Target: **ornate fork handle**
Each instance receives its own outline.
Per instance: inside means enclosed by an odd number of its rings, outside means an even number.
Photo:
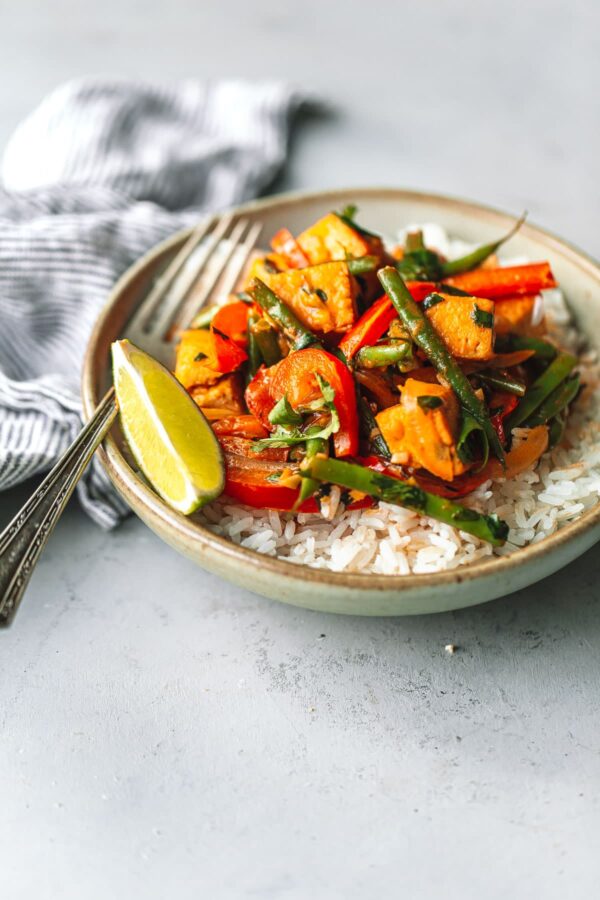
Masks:
[[[0,535],[0,627],[8,626],[12,621],[37,560],[68,501],[78,481],[97,448],[109,430],[117,412],[114,388],[111,388],[100,403],[93,416],[24,506]]]

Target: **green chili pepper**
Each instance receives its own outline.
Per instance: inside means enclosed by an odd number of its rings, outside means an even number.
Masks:
[[[302,463],[300,475],[320,481],[335,483],[348,489],[362,492],[382,501],[411,509],[422,515],[430,517],[476,536],[497,546],[504,544],[508,535],[508,525],[495,515],[487,516],[421,489],[417,486],[371,470],[359,465],[338,460],[315,457],[309,462]]]
[[[489,443],[498,459],[504,464],[504,453],[498,436],[491,422],[485,405],[477,396],[466,376],[462,371],[431,323],[410,294],[401,276],[395,268],[386,267],[378,272],[378,277],[384,289],[392,301],[401,319],[408,329],[414,342],[422,349],[436,369],[455,392],[463,408],[473,416],[487,436]]]
[[[533,427],[541,424],[545,424],[550,420],[554,418],[565,410],[574,399],[579,391],[580,387],[580,376],[576,374],[561,383],[539,406],[530,418],[524,423],[528,427]]]
[[[506,235],[494,242],[479,247],[462,257],[442,263],[442,271],[443,277],[447,277],[470,271],[478,267],[490,256],[498,250],[500,246],[510,239],[522,226],[526,218],[527,213],[524,213]]]
[[[530,419],[538,408],[567,377],[577,363],[576,357],[567,353],[559,353],[544,371],[527,390],[525,395],[513,412],[505,419],[505,429],[508,434],[511,429],[520,425]]]
[[[259,279],[254,279],[248,292],[250,296],[270,317],[280,328],[292,343],[294,350],[299,350],[311,346],[321,347],[319,340],[312,332],[303,325],[289,307],[263,282]]]

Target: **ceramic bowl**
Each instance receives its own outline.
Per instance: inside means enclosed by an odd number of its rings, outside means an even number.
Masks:
[[[600,538],[600,504],[541,543],[528,546],[508,557],[493,557],[453,571],[423,575],[393,576],[323,571],[258,554],[215,535],[195,521],[170,509],[145,483],[128,462],[120,429],[117,424],[99,452],[102,463],[117,490],[143,521],[170,545],[208,570],[232,582],[270,598],[320,611],[366,615],[408,615],[446,611],[477,604],[525,587],[549,575],[579,556]],[[416,222],[438,222],[453,235],[472,242],[485,242],[505,232],[515,219],[496,210],[465,201],[437,195],[382,188],[364,188],[276,196],[245,205],[236,211],[248,219],[262,221],[267,236],[286,225],[296,234],[326,212],[354,202],[359,206],[361,222],[377,231],[392,234],[404,225]],[[110,344],[122,334],[124,326],[156,276],[183,244],[189,232],[183,230],[153,249],[128,270],[114,288],[90,338],[84,365],[83,400],[85,414],[88,418],[110,383]],[[600,266],[568,243],[528,223],[511,242],[511,253],[549,260],[580,326],[593,346],[600,335]]]

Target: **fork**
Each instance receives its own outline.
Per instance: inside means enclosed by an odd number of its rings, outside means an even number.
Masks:
[[[234,288],[258,240],[262,225],[243,219],[235,220],[231,213],[217,218],[213,217],[196,226],[179,252],[157,280],[126,326],[124,336],[168,366],[177,333],[191,323],[195,314],[218,289],[218,296],[227,297]],[[0,628],[11,624],[38,559],[83,472],[114,422],[118,411],[114,388],[111,387],[77,437],[25,504],[0,535]],[[199,283],[198,291],[192,290]]]

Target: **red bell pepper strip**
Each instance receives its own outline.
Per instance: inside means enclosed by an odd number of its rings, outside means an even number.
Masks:
[[[269,420],[268,416],[274,404],[271,394],[271,384],[276,366],[268,368],[263,365],[258,370],[253,378],[246,387],[245,396],[245,402],[251,414],[256,417],[263,426],[269,431],[273,430],[273,425]]]
[[[282,228],[275,234],[271,240],[271,246],[274,251],[285,257],[290,268],[303,268],[309,266],[310,262],[301,247],[291,233],[287,228]]]
[[[386,332],[390,324],[398,315],[390,299],[384,294],[373,303],[341,340],[339,348],[350,361],[362,347],[372,345]],[[407,282],[407,287],[414,299],[418,302],[422,301],[427,296],[439,288],[434,282]]]
[[[216,362],[218,371],[225,374],[232,372],[239,368],[242,363],[246,361],[248,357],[245,351],[233,340],[227,335],[221,332],[211,324],[211,332],[214,344]]]
[[[465,291],[472,296],[490,299],[536,294],[545,289],[556,287],[556,282],[548,262],[537,263],[510,267],[502,267],[494,269],[480,269],[465,273],[445,279],[445,283]],[[436,288],[443,292],[443,285]]]
[[[333,387],[335,394],[334,402],[340,419],[340,428],[333,436],[334,447],[336,456],[341,457],[357,454],[359,425],[354,379],[346,365],[333,355],[319,348],[311,347],[291,353],[276,366],[270,385],[270,391],[273,405],[285,395],[294,409],[320,397],[320,388],[314,375],[318,374]]]
[[[362,347],[374,344],[387,330],[392,322],[397,316],[397,312],[388,296],[384,295],[377,300],[365,312],[340,342],[339,348],[350,361]]]
[[[237,344],[243,348],[246,348],[248,343],[248,318],[253,308],[253,304],[242,302],[244,301],[237,301],[232,303],[228,303],[221,307],[215,314],[211,322],[211,327],[230,338]]]
[[[255,460],[226,451],[225,455],[226,471],[226,480],[224,493],[235,500],[255,508],[288,511],[294,509],[300,490],[280,485],[268,478],[274,478],[285,468],[285,464]],[[301,503],[297,512],[315,513],[320,510],[315,496]],[[369,496],[349,504],[348,509],[357,509],[369,507],[373,502]]]

